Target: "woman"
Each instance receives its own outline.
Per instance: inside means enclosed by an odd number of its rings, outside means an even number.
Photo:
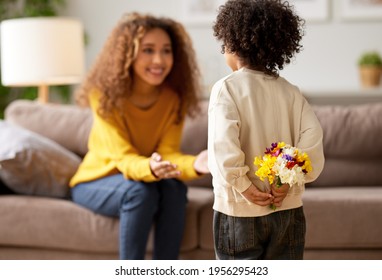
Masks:
[[[73,200],[97,213],[120,218],[120,259],[144,259],[148,236],[153,223],[155,227],[153,259],[177,259],[184,226],[187,187],[181,180],[193,179],[208,172],[206,151],[201,152],[198,156],[186,155],[180,152],[181,133],[186,114],[194,114],[197,108],[197,94],[199,90],[199,73],[190,39],[182,25],[170,19],[132,13],[124,16],[113,30],[90,73],[78,92],[79,102],[89,103],[93,111],[94,120],[88,143],[89,150],[78,170],[71,181]]]

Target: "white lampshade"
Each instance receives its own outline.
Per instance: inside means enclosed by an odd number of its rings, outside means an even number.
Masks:
[[[84,69],[84,43],[83,28],[81,22],[74,19],[59,17],[35,17],[33,18],[24,18],[5,20],[1,22],[1,63],[2,83],[6,86],[42,86],[72,84],[79,83],[83,77]]]

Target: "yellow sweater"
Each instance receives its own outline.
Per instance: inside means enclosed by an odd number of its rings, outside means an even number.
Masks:
[[[93,112],[93,125],[89,137],[88,146],[89,150],[76,173],[70,181],[72,187],[79,183],[98,179],[113,174],[122,173],[126,179],[149,182],[158,180],[151,172],[149,162],[151,154],[156,151],[166,160],[176,164],[181,172],[181,180],[193,179],[199,177],[193,167],[195,156],[182,154],[180,150],[180,145],[183,122],[176,124],[175,122],[179,105],[179,99],[173,91],[166,89],[161,94],[157,102],[150,108],[146,110],[139,109],[128,101],[124,103],[125,110],[121,112],[116,110],[112,112],[112,116],[106,120],[97,113],[100,93],[95,91],[90,94],[90,102]]]

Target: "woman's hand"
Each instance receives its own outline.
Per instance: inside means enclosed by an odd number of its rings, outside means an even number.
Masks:
[[[251,202],[260,206],[267,206],[272,204],[274,199],[274,196],[270,193],[263,192],[258,189],[255,185],[251,184],[249,188],[243,192],[242,193],[242,194],[245,198]]]
[[[194,168],[197,173],[202,174],[206,174],[210,173],[209,169],[208,168],[208,155],[207,150],[204,150],[197,155],[194,164]]]
[[[161,179],[176,178],[180,176],[181,172],[177,170],[177,166],[168,161],[163,161],[161,155],[155,152],[151,155],[150,162],[150,168],[152,173],[156,178]]]

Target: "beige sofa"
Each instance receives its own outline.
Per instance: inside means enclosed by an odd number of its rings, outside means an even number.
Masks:
[[[49,139],[49,145],[55,144],[53,148],[62,152],[57,159],[46,159],[41,154],[28,164],[29,155],[22,157],[17,164],[25,165],[20,177],[19,188],[0,186],[0,191],[5,194],[0,196],[0,259],[118,259],[118,219],[100,216],[71,202],[67,197],[67,185],[54,177],[67,177],[86,151],[86,142],[92,119],[89,109],[80,109],[72,105],[43,105],[35,102],[18,100],[9,105],[6,112],[6,123],[23,127],[34,132],[33,136]],[[306,250],[305,259],[382,259],[382,186],[380,178],[382,167],[382,104],[346,107],[332,106],[314,107],[323,127],[326,164],[323,173],[315,183],[307,186],[304,196],[304,206],[307,222]],[[185,259],[214,259],[212,232],[212,209],[213,197],[210,175],[196,181],[189,182],[187,220],[180,258]],[[194,154],[207,147],[207,101],[202,101],[201,106],[203,110],[197,119],[187,120],[184,131],[182,149],[186,152]],[[0,158],[0,177],[5,182],[17,177],[7,174],[7,161]],[[50,174],[58,166],[68,165],[69,161],[74,167],[67,169],[67,173]],[[28,177],[28,173],[33,173],[39,165],[43,170]],[[152,245],[150,241],[147,249],[149,258]],[[50,181],[45,182],[45,177],[52,177]],[[66,155],[69,160],[62,160]]]

